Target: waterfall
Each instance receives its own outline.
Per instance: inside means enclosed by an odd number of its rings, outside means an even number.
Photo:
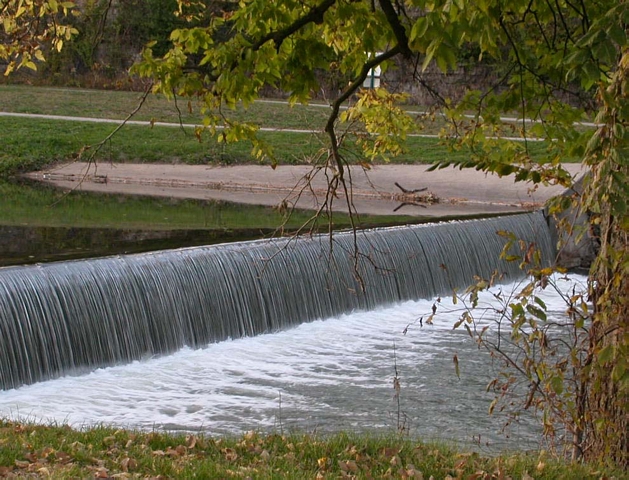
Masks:
[[[537,244],[547,264],[551,262],[555,250],[542,212],[530,214],[480,220],[340,233],[310,238],[265,240],[163,251],[149,253],[0,269],[0,389],[7,389],[63,375],[173,352],[184,346],[201,347],[211,342],[281,330],[299,323],[406,300],[433,297],[469,285],[475,275],[488,277],[497,269],[509,280],[521,274],[516,263],[498,260],[505,241],[495,233],[500,230],[513,232],[519,239]]]

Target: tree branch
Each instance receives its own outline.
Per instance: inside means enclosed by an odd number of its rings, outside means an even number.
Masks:
[[[250,47],[253,51],[257,51],[266,43],[272,40],[275,44],[278,51],[284,40],[308,24],[311,23],[319,24],[323,22],[323,16],[336,2],[336,0],[325,0],[320,4],[312,8],[307,14],[299,18],[284,29],[270,33],[260,39]]]
[[[359,75],[348,87],[341,96],[336,99],[332,106],[332,111],[328,118],[324,131],[327,133],[331,140],[332,156],[338,168],[340,177],[342,180],[344,168],[342,161],[338,152],[338,140],[334,128],[335,123],[338,117],[341,105],[354,94],[363,83],[367,76],[370,70],[385,61],[401,53],[401,47],[397,44],[394,48],[375,57],[371,60],[365,63]]]
[[[402,55],[406,58],[412,58],[412,52],[408,45],[408,39],[404,28],[400,21],[399,17],[390,1],[391,0],[379,0],[380,5],[391,28],[395,36]]]

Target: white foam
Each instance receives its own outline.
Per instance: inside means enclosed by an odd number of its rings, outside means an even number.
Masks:
[[[0,416],[82,426],[104,423],[141,429],[204,430],[210,433],[238,433],[249,430],[364,430],[395,429],[398,422],[398,410],[393,383],[396,365],[401,384],[400,411],[411,434],[466,441],[479,435],[492,443],[505,441],[494,432],[501,426],[501,419],[488,419],[486,412],[492,396],[483,390],[492,371],[486,355],[478,350],[464,331],[452,331],[452,325],[461,313],[448,297],[439,302],[435,324],[420,327],[418,319],[431,311],[434,302],[425,300],[303,324],[288,331],[213,344],[198,350],[184,349],[172,355],[99,370],[80,376],[70,376],[0,393]],[[548,291],[541,294],[551,313],[559,315],[565,310],[560,296]],[[517,448],[524,439],[534,442],[537,434],[529,425],[511,431],[518,437]],[[460,360],[461,380],[455,374],[452,359],[455,352]],[[584,282],[584,277],[573,276],[571,282]],[[487,294],[481,301],[489,301]]]

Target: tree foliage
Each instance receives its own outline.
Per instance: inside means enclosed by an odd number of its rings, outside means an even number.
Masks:
[[[36,70],[38,61],[45,61],[45,47],[49,45],[59,52],[63,47],[64,43],[70,40],[78,31],[71,26],[67,24],[68,17],[74,8],[74,3],[70,1],[44,0],[1,0],[0,5],[0,61],[6,64],[4,71],[5,75],[23,67]]]

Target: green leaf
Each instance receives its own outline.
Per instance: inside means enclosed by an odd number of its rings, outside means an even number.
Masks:
[[[589,61],[584,64],[581,71],[582,73],[581,84],[585,91],[589,90],[600,78],[601,73],[597,64],[596,65],[593,61]]]
[[[516,303],[515,304],[511,304],[510,306],[512,310],[512,318],[514,319],[516,318],[524,315],[524,308],[522,304]]]
[[[429,22],[427,17],[421,17],[416,20],[411,29],[409,36],[409,42],[412,43],[417,39],[423,37],[426,33],[429,26]]]
[[[597,358],[598,362],[600,366],[604,366],[608,364],[613,358],[615,354],[615,349],[614,345],[607,345],[598,353]]]
[[[618,23],[613,23],[607,30],[606,32],[608,35],[617,45],[622,47],[627,45],[627,34],[624,28]]]
[[[594,47],[593,52],[594,55],[597,60],[609,66],[615,65],[618,54],[615,46],[609,39],[605,39],[605,40],[599,43]]]
[[[505,176],[509,175],[518,169],[515,165],[507,164],[499,164],[494,170],[494,172],[498,174],[500,176]]]
[[[567,56],[562,62],[566,65],[581,65],[586,62],[590,59],[590,55],[589,51],[583,48],[579,48]]]
[[[427,69],[434,56],[438,50],[441,43],[441,38],[437,38],[432,40],[428,47],[426,51],[426,55],[422,64],[421,70],[424,71]]]
[[[557,395],[561,395],[563,393],[564,387],[563,382],[563,378],[560,376],[556,375],[552,377],[551,376],[550,383],[551,387],[553,390]]]
[[[612,209],[613,214],[617,216],[625,216],[627,213],[627,202],[624,196],[616,195],[610,195],[610,202]]]
[[[547,316],[544,310],[541,309],[533,305],[527,305],[526,309],[530,314],[543,321],[547,321]]]

